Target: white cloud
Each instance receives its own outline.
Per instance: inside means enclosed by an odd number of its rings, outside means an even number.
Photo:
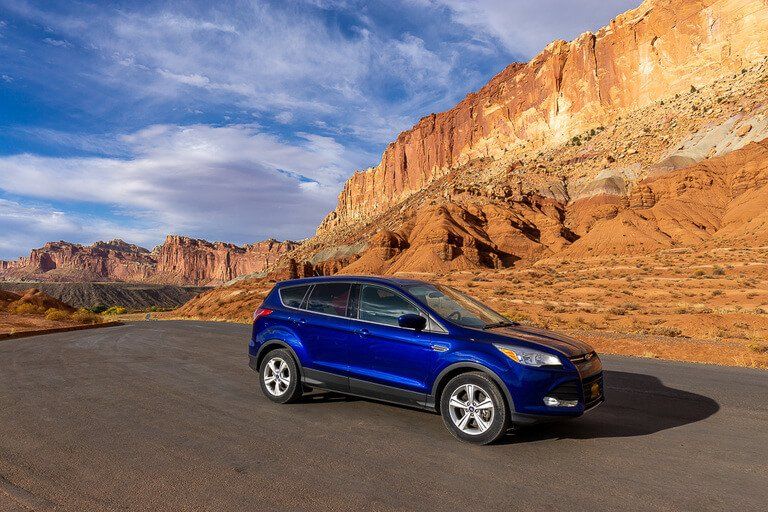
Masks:
[[[44,42],[49,45],[59,47],[70,47],[73,45],[67,41],[63,40],[56,39],[50,38],[44,38],[43,41]]]
[[[125,227],[140,224],[155,233],[179,232],[199,236],[243,242],[249,242],[268,237],[299,238],[309,235],[325,213],[333,208],[340,187],[350,169],[358,168],[368,157],[352,154],[332,138],[306,133],[298,134],[298,139],[288,142],[261,132],[254,125],[234,125],[225,127],[156,125],[121,137],[115,144],[123,144],[131,154],[131,158],[56,158],[25,154],[0,157],[0,188],[8,193],[37,200],[73,203],[106,209],[126,217]],[[113,225],[114,236],[123,236],[124,229]],[[50,232],[40,225],[30,233]],[[72,227],[60,226],[62,232],[72,232]],[[47,218],[58,221],[59,217],[49,213]]]
[[[288,111],[283,111],[278,113],[274,116],[275,120],[283,124],[287,124],[291,122],[292,121],[294,117],[292,113]]]
[[[25,254],[27,248],[38,247],[48,241],[64,239],[78,243],[92,243],[96,241],[113,239],[118,234],[141,244],[151,244],[163,235],[146,228],[138,229],[126,227],[118,224],[94,217],[73,215],[44,205],[30,205],[4,199],[0,199],[0,259],[14,259]]]

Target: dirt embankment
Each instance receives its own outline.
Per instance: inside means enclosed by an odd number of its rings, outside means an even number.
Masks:
[[[31,288],[18,294],[11,292],[0,290],[0,338],[15,337],[23,333],[32,332],[53,332],[101,324],[105,322],[105,317],[84,309],[77,309],[35,288]]]

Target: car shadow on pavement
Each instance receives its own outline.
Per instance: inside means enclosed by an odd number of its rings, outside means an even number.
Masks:
[[[520,429],[503,439],[501,443],[516,443],[550,439],[582,439],[642,436],[704,420],[718,412],[720,408],[716,401],[706,396],[665,386],[658,378],[648,375],[614,371],[604,371],[606,401],[596,409],[588,412],[579,419],[553,423],[546,423]]]

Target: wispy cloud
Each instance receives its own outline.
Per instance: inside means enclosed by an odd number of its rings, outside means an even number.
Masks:
[[[78,243],[92,243],[99,240],[110,240],[119,235],[140,244],[153,245],[164,233],[144,227],[140,228],[131,228],[119,223],[112,222],[93,216],[73,214],[44,205],[25,204],[0,198],[0,259],[13,259],[24,254],[27,248],[38,247],[49,241],[62,239]]]
[[[44,38],[43,41],[44,42],[49,45],[59,47],[70,47],[73,45],[67,41],[63,40],[56,39],[50,38]]]

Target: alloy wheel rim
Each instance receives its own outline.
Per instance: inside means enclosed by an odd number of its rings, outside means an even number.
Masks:
[[[495,408],[487,391],[475,384],[466,384],[458,387],[451,395],[448,406],[450,417],[456,427],[464,433],[470,435],[480,435],[487,431],[492,425],[495,414]]]
[[[263,380],[266,387],[270,394],[274,396],[280,396],[284,394],[290,385],[291,381],[290,369],[285,360],[279,357],[274,357],[268,361],[265,368]]]

